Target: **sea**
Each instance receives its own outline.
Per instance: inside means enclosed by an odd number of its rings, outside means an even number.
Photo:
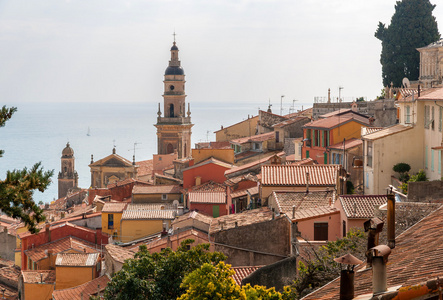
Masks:
[[[87,189],[90,185],[90,171],[89,166],[92,154],[95,162],[111,154],[114,147],[119,155],[131,161],[134,154],[137,161],[152,159],[152,155],[157,153],[157,140],[155,124],[157,120],[158,103],[134,103],[122,102],[120,103],[5,103],[4,105],[17,107],[17,111],[4,127],[0,128],[0,149],[6,150],[0,161],[0,179],[5,179],[8,170],[31,168],[36,162],[41,162],[44,170],[54,170],[51,184],[45,192],[35,191],[33,197],[36,202],[50,203],[58,198],[58,188],[57,177],[61,167],[61,153],[68,142],[74,151],[75,161],[75,169],[79,175],[78,186]],[[220,130],[221,126],[226,127],[258,114],[259,109],[267,110],[267,103],[240,103],[224,102],[219,104],[215,103],[191,103],[191,119],[194,126],[192,130],[192,144],[215,140],[214,131]],[[283,108],[283,112],[289,113],[290,106]],[[313,105],[301,104],[306,108]]]

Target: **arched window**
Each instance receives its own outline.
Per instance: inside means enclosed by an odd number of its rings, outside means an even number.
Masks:
[[[174,152],[173,145],[169,143],[167,146],[167,154],[173,153]]]
[[[185,142],[184,147],[184,153],[183,157],[186,158],[187,156],[187,145]]]
[[[169,117],[174,117],[174,105],[172,104],[170,104],[169,109]]]

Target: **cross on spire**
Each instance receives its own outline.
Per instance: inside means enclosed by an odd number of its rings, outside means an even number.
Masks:
[[[174,38],[174,44],[176,42],[175,38],[176,36],[175,29],[173,34]]]

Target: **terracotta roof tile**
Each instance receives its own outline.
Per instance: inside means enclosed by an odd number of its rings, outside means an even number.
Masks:
[[[22,276],[25,283],[41,283],[42,281],[45,283],[54,283],[56,279],[56,275],[54,270],[24,270],[22,271],[21,272]]]
[[[376,131],[372,133],[362,136],[362,139],[367,140],[374,140],[399,133],[412,129],[414,127],[398,124],[388,127],[387,127],[381,130]]]
[[[127,204],[128,203],[118,203],[120,202],[115,203],[111,202],[106,202],[108,203],[105,203],[102,209],[102,212],[107,213],[111,213],[109,212],[116,213],[122,213],[125,208],[126,208]]]
[[[226,168],[229,169],[233,167],[234,166],[230,164],[217,159],[212,157],[209,158],[198,163],[192,166],[183,169],[183,172],[196,168],[200,167],[207,164],[215,164]]]
[[[232,276],[237,285],[241,285],[241,281],[246,277],[257,270],[263,266],[246,266],[244,267],[232,267],[231,269],[235,271],[235,272]]]
[[[297,220],[297,221],[314,218],[321,216],[325,216],[333,214],[339,214],[340,212],[337,208],[329,206],[319,206],[319,207],[304,209],[299,210],[295,212],[294,217],[293,219],[292,216],[293,215],[289,215],[293,220]]]
[[[2,295],[3,297],[3,292],[4,290],[4,295],[6,299],[10,300],[14,300],[19,299],[18,294],[18,293],[17,289],[11,287],[7,285],[0,282],[0,291],[2,291]]]
[[[223,204],[227,202],[226,193],[224,192],[189,192],[188,195],[190,203],[200,203]]]
[[[135,252],[132,251],[124,248],[117,245],[110,244],[106,244],[108,245],[105,245],[106,252],[116,261],[123,263],[127,259],[129,259],[134,258]]]
[[[443,228],[441,225],[443,222],[443,206],[442,206],[405,231],[396,238],[396,244],[388,259],[387,268],[387,287],[401,286],[404,288],[419,284],[435,278],[443,276],[443,261],[441,258],[443,255]],[[366,294],[372,294],[372,270],[364,269],[366,265],[362,264],[356,270],[354,277],[355,297]],[[302,299],[339,299],[340,278],[336,279]]]
[[[14,285],[18,284],[18,279],[20,275],[20,269],[18,266],[14,266],[12,267],[6,267],[0,268],[0,281],[7,281],[3,283],[11,282],[9,283],[14,283]]]
[[[251,142],[261,142],[273,139],[275,139],[275,132],[269,132],[267,133],[261,134],[247,137],[235,139],[231,140],[231,143],[236,144],[243,144]]]
[[[307,123],[302,127],[307,128],[312,128],[331,129],[336,127],[342,124],[347,123],[353,121],[361,124],[366,126],[369,125],[369,121],[367,118],[363,117],[352,116],[348,115],[343,115],[345,116],[332,116],[324,119],[320,119],[312,122],[311,123]]]
[[[3,258],[0,257],[0,267],[13,267],[15,265],[14,261],[7,260]]]
[[[87,267],[96,265],[97,262],[99,257],[99,253],[59,253],[58,255],[57,253],[56,263],[55,261],[56,266],[72,266],[81,267],[85,266]]]
[[[374,209],[379,207],[387,202],[387,195],[343,195],[338,198],[348,218],[353,218],[362,219],[360,218],[368,219],[374,217]]]
[[[209,181],[197,186],[193,186],[191,189],[191,191],[196,192],[208,191],[215,192],[225,192],[226,190],[226,186],[220,183],[218,183],[213,181]]]
[[[231,198],[235,198],[244,196],[248,195],[248,192],[251,195],[258,195],[259,191],[259,190],[258,186],[247,189],[239,190],[231,193]]]
[[[243,165],[241,166],[231,168],[233,169],[227,170],[225,172],[225,176],[239,172],[246,171],[244,170],[252,169],[256,167],[260,167],[262,165],[267,163],[270,159],[276,155],[276,154],[271,154],[271,155],[264,157],[249,163]],[[279,152],[277,155],[282,158],[285,154],[285,152]]]
[[[181,189],[180,185],[163,185],[143,186],[137,186],[137,185],[133,187],[133,194],[177,194],[181,192]]]
[[[309,172],[309,186],[334,186],[337,184],[340,167],[339,165],[280,165],[263,165],[261,170],[262,180],[262,185],[281,186],[306,186],[307,183],[306,178]]]
[[[174,220],[172,224],[174,225],[179,223],[188,219],[193,219],[199,221],[208,225],[212,222],[213,218],[213,217],[206,215],[196,211],[191,211],[189,212],[184,214],[178,217]]]
[[[91,253],[100,252],[100,249],[97,249],[98,246],[94,244],[88,242],[75,237],[67,237],[48,243],[39,246],[33,249],[25,250],[25,253],[32,261],[37,262],[48,257],[48,250],[51,251],[54,255],[71,249],[75,250],[79,252],[84,252]]]
[[[277,191],[272,192],[272,198],[274,199],[277,211],[285,214],[292,219],[293,207],[295,206],[296,215],[294,219],[301,218],[305,218],[328,213],[332,213],[336,211],[326,207],[330,206],[334,201],[335,195],[335,191],[312,191],[308,193],[305,192]]]
[[[273,212],[267,207],[262,207],[262,208],[250,210],[240,213],[222,216],[214,219],[210,226],[210,234],[223,230],[232,229],[230,228],[235,228],[237,222],[237,226],[245,226],[253,224],[272,220],[273,216]]]
[[[294,165],[312,165],[316,164],[314,160],[311,158],[307,158],[299,160],[293,162],[293,163],[290,164]]]
[[[139,167],[137,170],[137,176],[140,176],[151,175],[153,170],[153,160],[151,159],[152,160],[148,160],[136,162],[136,166],[137,164]]]
[[[145,211],[164,210],[175,210],[176,208],[173,204],[165,203],[166,204],[160,203],[154,203],[150,204],[128,204],[125,210],[126,211],[139,211],[143,210]]]
[[[100,292],[103,292],[110,280],[108,276],[104,275],[93,280],[78,286],[66,289],[59,290],[55,290],[52,295],[54,300],[74,300],[89,299],[89,295],[96,295],[98,291],[98,287],[100,287]]]
[[[307,117],[303,116],[297,116],[297,117],[289,119],[279,123],[273,125],[272,127],[277,128],[282,128],[284,127],[300,121],[303,120],[307,120],[305,121],[311,120]]]
[[[359,139],[351,138],[353,139],[345,140],[344,146],[342,142],[326,147],[329,149],[333,149],[340,150],[346,149],[346,150],[351,148],[356,147],[363,144],[361,143],[363,143],[361,139]]]
[[[171,220],[175,219],[176,213],[176,211],[172,210],[126,210],[125,212],[124,210],[122,217],[122,221],[125,220]]]
[[[418,96],[418,100],[433,100],[431,101],[439,100],[443,100],[443,88],[435,88],[428,90],[428,92],[427,93],[423,93],[419,98]],[[417,96],[417,93],[416,94]]]

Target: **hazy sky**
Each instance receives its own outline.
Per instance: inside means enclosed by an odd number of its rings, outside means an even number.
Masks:
[[[49,102],[117,102],[121,101],[140,102],[162,102],[164,71],[168,64],[174,29],[187,81],[186,90],[189,102],[234,102],[279,103],[281,95],[285,95],[284,101],[292,103],[295,98],[301,103],[312,102],[315,96],[327,97],[327,89],[331,88],[332,97],[338,97],[338,86],[343,86],[342,96],[376,98],[382,87],[380,57],[381,43],[373,36],[379,21],[389,24],[396,0],[290,0],[284,1],[198,0],[133,0],[66,0],[0,0],[0,96],[3,103],[51,101]],[[432,0],[437,6],[433,13],[439,22],[439,31],[443,34],[443,3]]]

